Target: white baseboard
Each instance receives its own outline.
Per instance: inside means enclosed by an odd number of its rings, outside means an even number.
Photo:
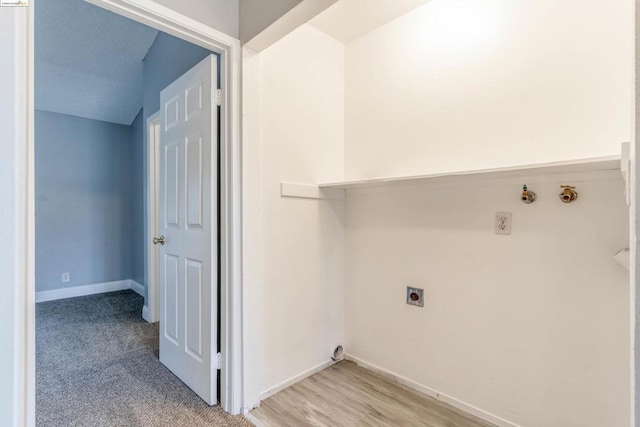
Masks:
[[[144,298],[145,296],[145,289],[144,285],[140,284],[140,283],[132,279],[130,279],[131,286],[131,290],[135,292]],[[151,323],[151,315],[148,307],[145,303],[142,310],[141,316],[146,322]]]
[[[248,412],[247,412],[243,414],[245,418],[246,418],[256,427],[263,427],[263,425],[261,421],[257,419],[254,415]]]
[[[248,416],[252,410],[257,409],[259,406],[260,408],[261,400],[259,395],[257,401],[245,401],[245,404],[242,409],[242,413],[244,416]],[[249,420],[259,427],[250,417]]]
[[[124,280],[101,283],[63,288],[52,290],[36,292],[36,302],[43,302],[68,298],[91,295],[96,294],[131,289],[131,280]]]
[[[143,297],[145,296],[145,286],[136,281],[132,279],[130,279],[130,289],[132,290],[138,294]]]
[[[501,427],[520,427],[518,424],[514,423],[450,396],[401,376],[393,373],[363,360],[350,355],[345,355],[345,359],[353,362],[366,369],[370,370],[407,387],[468,413],[482,419]]]
[[[263,400],[276,393],[314,374],[327,368],[335,363],[333,360],[329,360],[307,370],[279,384],[264,391],[260,395],[260,400]]]
[[[149,309],[147,305],[146,304],[143,306],[142,313],[142,317],[146,322],[151,323],[151,314]]]

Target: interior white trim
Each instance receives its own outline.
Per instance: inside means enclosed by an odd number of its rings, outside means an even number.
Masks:
[[[241,173],[240,106],[241,53],[239,41],[213,28],[178,13],[151,0],[85,0],[93,4],[203,47],[219,54],[221,66],[221,88],[225,94],[221,108],[221,193],[222,249],[221,350],[222,354],[220,403],[223,409],[232,414],[240,414],[243,405],[242,344],[242,265],[241,236],[242,228],[241,205]],[[24,80],[15,85],[16,99],[22,100],[16,107],[16,146],[26,148],[18,150],[15,161],[17,194],[24,194],[24,200],[16,200],[16,216],[20,225],[24,222],[25,241],[15,248],[15,253],[23,257],[20,267],[25,273],[17,285],[15,326],[17,373],[14,391],[16,414],[15,425],[35,425],[35,288],[34,155],[34,77],[34,7],[26,7],[16,13],[16,50],[13,64],[18,75],[24,76]]]
[[[144,305],[142,311],[142,319],[149,323],[155,323],[150,320],[150,314],[149,309],[147,305]]]
[[[32,7],[13,9],[14,29],[14,60],[13,64],[16,81],[13,95],[15,116],[14,140],[15,152],[14,164],[15,168],[15,195],[21,195],[13,200],[16,236],[13,250],[15,258],[16,272],[14,306],[14,344],[13,409],[13,425],[18,426],[35,426],[35,194],[34,121],[34,11]]]
[[[455,398],[401,376],[351,355],[345,354],[345,359],[351,361],[364,368],[372,371],[416,391],[452,406],[465,412],[492,423],[500,427],[522,427],[517,424],[481,409]]]
[[[254,426],[259,427],[264,427],[264,424],[259,420],[252,414],[249,412],[245,411],[245,413],[244,415]]]
[[[129,279],[130,285],[130,289],[139,295],[143,297],[145,296],[145,286],[136,281],[132,279]]]
[[[116,281],[98,283],[78,286],[74,286],[44,291],[40,291],[36,292],[36,303],[83,296],[132,289],[132,281],[128,279]]]
[[[260,395],[260,400],[263,400],[273,395],[314,374],[323,370],[336,363],[336,362],[332,360],[328,360],[307,370],[276,385],[264,391]]]
[[[159,142],[160,110],[148,117],[146,124],[148,145],[147,166],[148,177],[147,178],[147,230],[145,238],[147,242],[151,242],[153,237],[157,236],[159,229],[159,213],[157,208],[159,201],[159,188],[158,184],[159,176]],[[149,317],[144,319],[151,323],[159,321],[159,286],[157,270],[158,252],[157,245],[151,244],[147,244],[147,259],[147,295],[145,307],[147,307]]]

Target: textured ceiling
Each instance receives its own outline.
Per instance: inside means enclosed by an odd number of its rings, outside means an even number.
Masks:
[[[40,0],[35,10],[35,79],[36,87],[35,100],[37,109],[127,125],[131,124],[142,107],[143,81],[143,59],[150,48],[158,32],[153,29],[79,0]]]
[[[427,2],[428,0],[340,0],[308,23],[345,44],[389,22]]]

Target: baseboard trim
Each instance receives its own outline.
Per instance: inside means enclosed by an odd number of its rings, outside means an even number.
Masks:
[[[145,289],[143,285],[136,281],[132,279],[130,279],[130,289],[137,293],[138,294],[143,297],[145,296]]]
[[[247,412],[243,414],[245,418],[251,422],[255,427],[263,427],[263,425],[261,421],[257,419],[254,415],[248,412]]]
[[[328,360],[305,371],[285,381],[280,383],[275,386],[268,389],[260,394],[260,400],[263,400],[296,383],[318,372],[319,372],[336,363],[332,360]]]
[[[507,420],[455,398],[401,376],[393,373],[387,370],[356,357],[349,355],[345,355],[345,359],[351,361],[364,368],[370,370],[398,383],[463,411],[494,424],[499,427],[522,427],[517,424]]]
[[[36,303],[76,297],[92,295],[102,293],[131,289],[131,282],[128,278],[127,280],[122,280],[110,282],[98,283],[87,285],[63,288],[52,290],[36,292]]]
[[[151,323],[151,316],[149,308],[146,304],[143,306],[142,313],[142,317],[146,322]]]

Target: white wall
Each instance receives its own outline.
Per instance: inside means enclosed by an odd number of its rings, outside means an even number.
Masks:
[[[349,191],[346,203],[280,198],[280,182],[313,183],[362,178],[497,167],[619,154],[620,142],[630,139],[631,5],[619,0],[600,10],[595,2],[430,0],[425,6],[345,46],[305,25],[260,54],[250,55],[252,76],[245,90],[257,93],[245,101],[245,149],[259,140],[259,155],[243,153],[254,167],[244,175],[259,191],[250,190],[252,224],[244,245],[259,241],[259,251],[247,259],[258,265],[245,283],[245,340],[261,361],[253,373],[261,376],[256,390],[267,391],[327,360],[327,348],[345,337],[347,354],[449,397],[451,401],[503,425],[542,426],[626,426],[630,423],[629,274],[610,257],[629,244],[629,222],[620,174],[555,176],[401,188]],[[510,237],[493,234],[493,213],[504,210],[514,212],[514,231]],[[405,305],[406,285],[424,286],[427,298],[425,309]],[[567,206],[558,201],[559,184],[577,184],[581,199]],[[540,199],[528,207],[518,201],[522,183],[529,183]],[[344,117],[340,118],[340,67],[346,64]]]
[[[629,273],[613,262],[610,255],[629,245],[628,218],[621,178],[570,177],[582,194],[575,205],[565,206],[555,197],[565,180],[558,176],[536,180],[528,179],[473,183],[468,187],[448,185],[377,192],[349,192],[347,202],[346,353],[412,381],[493,416],[523,426],[625,426],[630,424]],[[420,8],[346,45],[346,102],[345,175],[347,179],[410,175],[620,155],[620,142],[631,139],[631,84],[632,2],[617,0],[602,8],[598,2],[502,0],[432,0]],[[493,213],[504,210],[514,212],[514,231],[512,236],[493,235]],[[407,284],[426,288],[426,306],[419,310],[404,303]],[[539,201],[529,207],[522,204],[517,195],[526,181],[540,195]]]
[[[239,0],[154,0],[154,1],[175,11],[207,25],[231,36],[235,38],[239,38]]]
[[[344,45],[306,24],[261,53],[259,60],[260,75],[259,80],[259,188],[261,224],[260,251],[261,273],[255,282],[245,281],[244,295],[260,292],[262,319],[255,319],[251,313],[245,313],[245,330],[261,339],[261,393],[266,391],[316,366],[329,361],[332,348],[343,341],[344,303],[344,202],[281,198],[280,187],[282,181],[306,183],[343,179],[344,92]]]
[[[521,426],[567,427],[572,426],[629,426],[629,311],[628,272],[610,256],[629,245],[628,216],[622,180],[615,172],[612,178],[595,180],[547,178],[537,185],[535,179],[525,178],[483,183],[413,187],[388,191],[348,192],[347,210],[346,353]],[[513,231],[511,236],[494,235],[494,212],[513,212]],[[406,285],[424,288],[426,300],[424,309],[405,305]],[[575,183],[580,194],[578,201],[568,206],[558,200],[559,184]],[[526,206],[519,201],[520,187],[525,181],[539,194],[538,202]]]
[[[424,5],[388,24],[348,44],[346,68],[346,178],[354,179],[486,168],[619,154],[620,143],[630,139],[631,112],[629,98],[632,80],[632,2],[628,0],[610,0],[604,8],[602,2],[578,0],[431,0]]]

